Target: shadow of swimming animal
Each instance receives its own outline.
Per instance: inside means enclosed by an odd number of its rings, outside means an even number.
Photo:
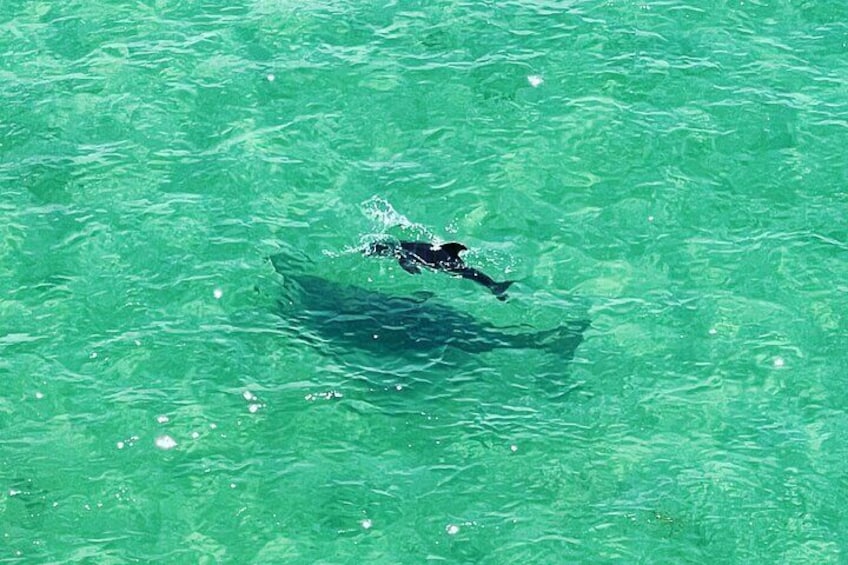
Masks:
[[[282,253],[270,257],[275,270],[283,277],[284,297],[280,302],[281,314],[291,330],[306,340],[329,341],[383,354],[402,355],[444,349],[456,349],[475,354],[501,348],[514,349],[540,349],[570,360],[583,339],[583,332],[589,325],[588,320],[569,321],[548,330],[527,332],[525,326],[500,327],[481,321],[466,313],[432,300],[432,295],[422,293],[413,297],[400,297],[353,285],[340,284],[324,278],[300,272],[301,261]]]
[[[420,274],[422,266],[431,269],[446,272],[473,281],[486,287],[501,301],[507,299],[506,290],[516,281],[509,281],[497,282],[481,271],[467,266],[459,254],[467,249],[463,244],[454,242],[439,244],[424,242],[383,240],[369,244],[363,252],[367,255],[392,256],[396,258],[400,266],[410,274]]]

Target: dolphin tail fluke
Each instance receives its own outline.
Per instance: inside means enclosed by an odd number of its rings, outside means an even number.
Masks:
[[[489,286],[489,287],[492,292],[499,300],[503,301],[507,299],[506,291],[515,281],[508,280],[510,281],[496,282]]]

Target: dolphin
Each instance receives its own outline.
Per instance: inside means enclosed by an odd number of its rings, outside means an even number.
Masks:
[[[415,241],[398,241],[387,240],[370,243],[363,252],[366,255],[389,256],[395,257],[402,268],[410,274],[419,274],[422,266],[435,270],[446,272],[478,283],[488,288],[499,300],[503,301],[507,299],[506,290],[516,281],[497,282],[479,270],[467,266],[458,254],[468,249],[462,244],[455,242],[439,244]]]
[[[501,348],[512,349],[540,349],[570,361],[583,339],[583,333],[590,324],[588,320],[565,321],[553,328],[539,331],[527,331],[527,326],[500,327],[478,320],[466,313],[434,300],[431,294],[423,293],[410,297],[392,295],[359,286],[342,284],[319,276],[302,272],[303,262],[285,252],[270,257],[271,263],[283,280],[283,299],[279,301],[280,313],[291,331],[296,332],[299,338],[321,345],[340,342],[356,348],[388,355],[408,355],[418,352],[452,349],[473,353],[481,353]]]

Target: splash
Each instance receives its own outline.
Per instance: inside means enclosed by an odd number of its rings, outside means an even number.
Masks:
[[[384,238],[392,228],[398,228],[402,233],[405,239],[423,239],[437,243],[442,242],[440,238],[422,224],[412,221],[404,215],[400,213],[385,199],[376,195],[361,203],[361,209],[364,215],[372,221],[371,232],[360,237],[361,243],[365,244]]]
[[[374,222],[376,228],[382,228],[382,230],[387,230],[393,227],[400,227],[405,229],[409,229],[421,226],[415,224],[402,214],[396,211],[392,205],[388,201],[381,197],[375,195],[362,203],[361,208],[364,215]]]
[[[369,219],[371,224],[368,232],[361,235],[357,244],[349,244],[338,250],[322,250],[323,255],[333,258],[337,258],[346,255],[361,253],[364,246],[377,241],[385,239],[393,228],[397,228],[407,236],[426,237],[435,240],[429,232],[423,225],[413,222],[394,208],[390,202],[379,196],[375,195],[361,203],[360,209],[364,216]]]

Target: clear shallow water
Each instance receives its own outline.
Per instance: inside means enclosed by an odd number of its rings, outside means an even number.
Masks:
[[[413,4],[143,3],[121,6],[21,1],[0,6],[0,374],[4,383],[0,401],[0,562],[421,562],[680,562],[839,563],[847,559],[846,365],[848,73],[848,8],[836,2],[712,3],[539,2]],[[485,323],[541,331],[571,319],[590,318],[593,324],[571,362],[542,349],[387,351],[292,331],[279,304],[285,290],[266,257],[292,247],[313,258],[307,272],[327,280],[403,297],[434,293],[430,300]],[[382,234],[461,241],[469,246],[468,261],[497,277],[521,280],[504,304],[472,284],[431,273],[412,278],[391,262],[362,258],[353,250],[365,240]],[[156,446],[165,435],[177,443],[171,450]]]

